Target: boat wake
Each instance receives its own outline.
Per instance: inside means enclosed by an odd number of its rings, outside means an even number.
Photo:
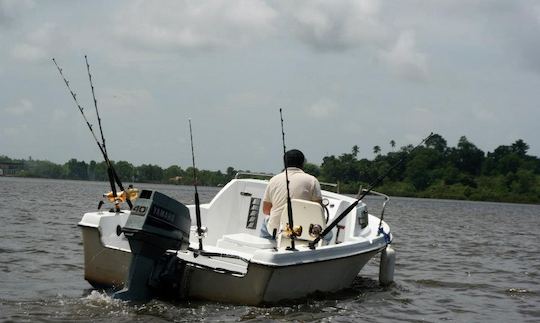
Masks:
[[[120,300],[112,298],[111,296],[104,291],[92,290],[91,289],[90,293],[82,298],[83,303],[90,306],[94,306],[115,305],[121,305],[123,302]]]

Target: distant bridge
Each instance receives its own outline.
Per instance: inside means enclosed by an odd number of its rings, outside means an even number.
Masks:
[[[13,176],[15,175],[23,169],[23,165],[25,165],[21,162],[0,162],[0,176]]]

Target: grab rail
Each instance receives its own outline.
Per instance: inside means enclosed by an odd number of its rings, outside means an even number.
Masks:
[[[339,187],[339,183],[340,182],[336,183],[320,182],[320,185],[323,186],[333,187],[336,191],[336,193],[340,193]]]
[[[276,174],[267,173],[247,172],[240,171],[236,173],[234,178],[237,179],[241,178],[243,176],[249,176],[253,177],[257,176],[261,177],[270,178],[274,176]],[[339,183],[320,182],[321,187],[322,186],[333,187],[336,191],[336,193],[339,193]]]
[[[390,199],[388,195],[375,191],[372,190],[368,193],[378,196],[383,197],[384,199],[382,206],[381,215],[380,217],[381,223],[384,216],[384,213],[386,206]],[[361,188],[360,187],[359,196],[361,192],[365,192],[369,190]]]
[[[252,177],[255,176],[265,177],[270,178],[274,176],[274,174],[268,173],[262,173],[248,172],[244,172],[240,171],[238,172],[237,172],[234,178],[237,179],[239,179],[241,176],[248,175]]]

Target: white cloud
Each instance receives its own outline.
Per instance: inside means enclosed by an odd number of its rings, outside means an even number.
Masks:
[[[38,61],[42,60],[47,57],[47,52],[44,48],[34,45],[26,43],[21,43],[16,45],[12,48],[11,53],[12,58],[18,60],[31,62]]]
[[[34,1],[30,0],[0,0],[0,26],[9,26],[21,15],[27,10],[32,9],[35,5]]]
[[[338,109],[338,105],[333,101],[327,98],[322,98],[305,109],[305,111],[310,117],[318,119],[323,119],[328,117],[336,113]]]
[[[493,111],[481,106],[473,106],[471,109],[471,113],[474,118],[479,122],[488,123],[492,123],[497,122],[497,119],[495,111]]]
[[[276,15],[275,11],[263,1],[256,0],[220,1],[191,2],[187,1],[150,1],[138,2],[122,12],[117,16],[115,31],[117,36],[129,45],[157,51],[166,50],[186,50],[211,48],[246,42],[268,34],[273,30],[272,22]]]
[[[127,113],[131,113],[150,109],[155,106],[154,103],[154,99],[152,95],[149,91],[145,90],[108,89],[107,89],[103,92],[103,100],[98,100],[98,106],[100,110],[109,110],[114,112]]]
[[[293,25],[293,30],[299,39],[313,48],[326,51],[337,51],[366,45],[371,46],[385,40],[387,29],[378,18],[379,10],[378,1],[358,1],[340,0],[338,1],[291,1],[282,6],[282,14],[289,20],[288,24]]]
[[[534,15],[534,17],[536,21],[536,23],[540,25],[540,5],[535,5],[533,8],[532,12]]]
[[[28,135],[29,131],[29,126],[26,124],[19,124],[17,125],[9,126],[2,129],[1,131],[2,135],[9,138],[9,137],[14,138],[18,143],[22,136]]]
[[[11,115],[16,116],[23,116],[28,114],[34,111],[34,107],[32,102],[29,100],[25,98],[19,100],[16,104],[8,107],[4,109],[5,112]]]
[[[6,80],[0,97],[1,133],[16,133],[14,121],[27,122],[29,136],[57,137],[56,125],[60,122],[76,131],[81,128],[83,140],[91,140],[50,59],[56,56],[87,110],[90,121],[96,123],[82,54],[89,54],[96,76],[97,96],[106,134],[113,144],[126,128],[111,124],[143,126],[153,136],[137,137],[137,144],[151,146],[159,133],[170,138],[175,120],[204,116],[205,127],[219,129],[228,123],[230,131],[219,138],[227,148],[229,142],[241,142],[227,158],[208,150],[207,159],[213,168],[222,167],[225,160],[233,166],[275,169],[273,149],[251,163],[249,142],[244,145],[245,133],[257,133],[262,142],[279,145],[272,134],[277,124],[245,123],[246,116],[275,121],[276,107],[287,107],[287,124],[299,124],[298,128],[290,126],[290,139],[294,141],[294,132],[303,133],[307,116],[310,126],[324,123],[325,118],[347,114],[334,134],[345,138],[343,149],[335,145],[330,136],[318,135],[320,143],[311,154],[317,156],[348,151],[361,134],[368,148],[360,148],[368,153],[376,143],[384,147],[391,137],[400,145],[417,142],[430,130],[457,138],[461,135],[484,138],[490,144],[504,143],[502,134],[515,133],[535,147],[538,92],[540,61],[540,12],[537,0],[458,1],[454,0],[367,1],[269,1],[196,1],[94,2],[83,6],[72,1],[59,2],[45,1],[28,2],[0,0],[0,74]],[[170,157],[161,154],[137,156],[126,145],[118,144],[117,155],[139,162],[162,162]],[[19,156],[40,148],[20,137],[11,141]],[[214,132],[201,132],[201,141],[216,146]],[[42,106],[50,122],[45,125],[39,116]],[[430,84],[413,84],[408,80],[427,80]],[[305,139],[298,135],[297,146],[303,147]],[[429,110],[415,110],[411,107],[433,107]],[[398,77],[388,78],[387,68]],[[192,54],[177,60],[178,53]],[[496,131],[503,122],[505,131]]]
[[[61,122],[65,121],[68,115],[65,110],[61,109],[54,109],[51,115],[51,120],[55,122]]]
[[[274,101],[272,97],[264,93],[248,92],[234,92],[224,97],[223,102],[220,102],[217,106],[217,110],[223,113],[249,113],[254,112],[261,108],[261,106],[266,106],[270,105]]]
[[[69,37],[64,33],[59,30],[56,24],[48,23],[44,23],[25,35],[21,41],[14,45],[10,52],[12,58],[16,60],[27,62],[39,62],[49,60],[57,52],[59,48],[66,50],[69,43],[68,41]]]
[[[408,31],[401,33],[394,47],[388,51],[381,52],[382,59],[388,63],[392,69],[397,75],[406,79],[420,81],[426,80],[428,76],[427,56],[417,50],[416,46],[415,35],[412,31]]]

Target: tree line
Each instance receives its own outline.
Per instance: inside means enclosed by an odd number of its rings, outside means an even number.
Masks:
[[[463,135],[455,147],[450,147],[442,136],[435,134],[420,147],[413,151],[414,146],[408,145],[397,149],[395,140],[388,142],[392,150],[383,155],[381,146],[373,146],[374,159],[360,158],[358,145],[352,147],[351,152],[323,157],[322,165],[306,164],[306,171],[319,178],[320,181],[338,183],[342,193],[357,193],[360,186],[366,187],[401,159],[405,157],[405,162],[396,167],[376,190],[394,196],[399,196],[516,202],[540,203],[540,159],[528,154],[529,146],[521,138],[510,145],[499,145],[494,151],[485,153]],[[103,181],[107,180],[107,168],[105,162],[70,160],[62,165],[40,160],[16,160],[0,155],[0,163],[10,162],[22,165],[16,176]],[[184,168],[174,165],[164,169],[157,165],[147,164],[137,166],[125,161],[112,162],[117,173],[124,182],[172,183],[186,185],[193,185],[193,167]],[[225,172],[205,170],[197,170],[198,185],[221,186],[231,180],[237,172],[233,167],[228,167]]]
[[[442,136],[435,134],[420,147],[413,151],[413,145],[404,146],[396,151],[394,140],[389,141],[392,151],[382,155],[380,146],[372,147],[375,157],[371,160],[358,158],[359,150],[358,146],[353,146],[350,153],[345,153],[339,156],[326,156],[320,166],[310,165],[308,170],[322,180],[329,182],[339,182],[342,190],[351,193],[357,192],[361,184],[365,187],[387,171],[402,158],[406,158],[404,163],[392,171],[382,184],[376,190],[390,195],[399,196],[457,199],[488,201],[540,203],[540,159],[534,156],[528,155],[529,146],[521,138],[510,145],[499,145],[494,151],[485,153],[463,135],[455,147],[450,147]]]
[[[108,181],[107,166],[105,162],[97,162],[93,160],[88,163],[73,158],[64,164],[58,164],[48,161],[43,160],[21,159],[12,159],[6,156],[0,155],[0,163],[14,163],[20,166],[15,176],[60,179]],[[184,185],[193,185],[193,168],[191,167],[184,169],[176,165],[171,166],[165,169],[157,165],[147,164],[136,166],[126,161],[111,161],[116,172],[122,181],[130,183],[134,182],[147,183],[168,183]],[[218,171],[200,170],[196,169],[198,182],[200,185],[211,186],[219,186],[224,184],[231,180],[235,175],[237,171],[232,167],[228,167],[225,172]]]

